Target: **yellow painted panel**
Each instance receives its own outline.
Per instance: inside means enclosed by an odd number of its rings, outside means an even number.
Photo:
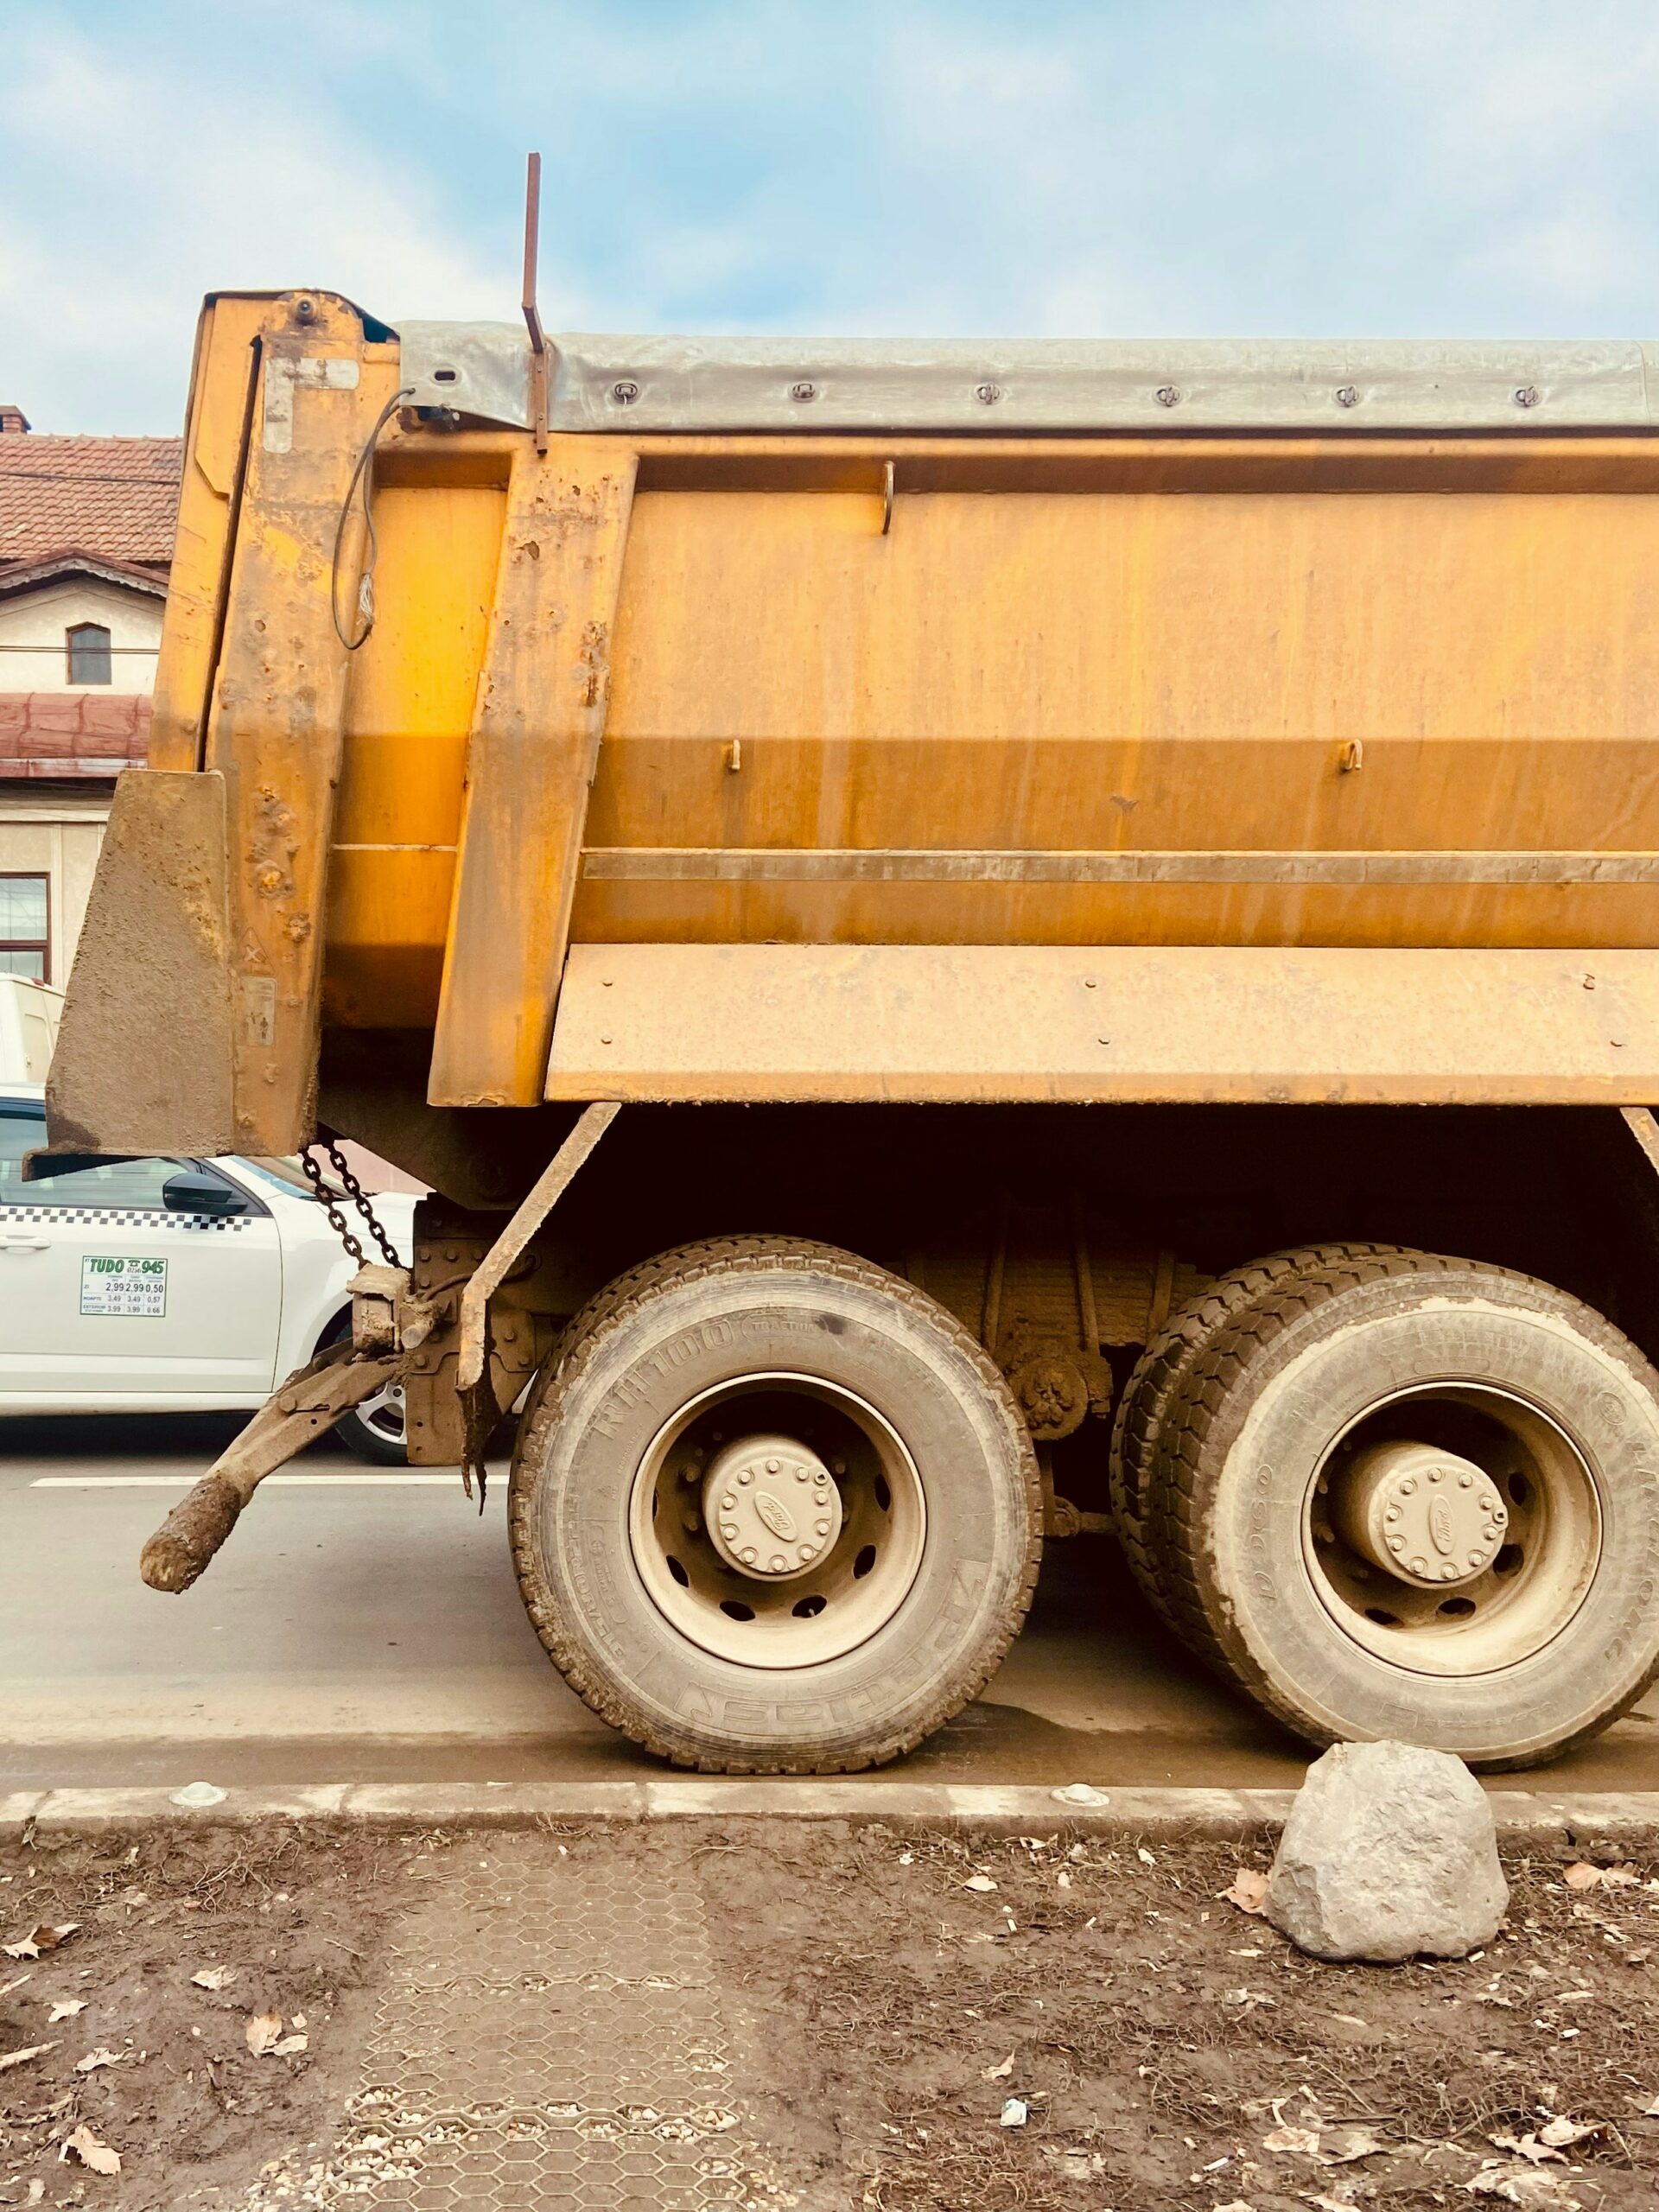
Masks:
[[[1327,736],[1073,736],[1005,743],[987,736],[859,736],[829,746],[809,735],[743,736],[738,771],[730,769],[729,741],[703,736],[607,734],[588,815],[588,845],[817,846],[909,849],[1659,849],[1659,702],[1651,734],[1611,739],[1592,729],[1574,736],[1366,736],[1359,769],[1344,768],[1345,746]]]
[[[324,1003],[327,1018],[350,1027],[387,1028],[429,1027],[435,1018],[446,926],[454,872],[454,849],[336,849],[330,855]]]
[[[996,738],[1470,737],[1659,734],[1659,507],[1650,497],[1579,493],[1277,493],[912,494],[899,500],[887,537],[870,498],[854,493],[640,493],[632,531],[616,639],[609,731],[615,737]],[[839,788],[831,757],[815,797],[843,817],[857,794]]]
[[[1052,944],[1324,945],[1343,947],[1659,947],[1659,887],[1647,884],[1326,886],[1275,885],[884,884],[747,884],[586,880],[577,892],[572,938],[589,943],[983,945]]]
[[[1611,953],[1599,963],[1599,988],[1586,994],[1579,963],[1554,951],[1088,947],[607,946],[573,944],[555,1029],[545,1093],[554,1099],[907,1102],[989,1100],[1342,1103],[1638,1104],[1659,1092],[1659,968],[1644,955]]]
[[[375,628],[353,660],[342,775],[330,861],[325,1007],[329,1020],[361,1027],[431,1027],[436,1014],[461,816],[467,744],[499,567],[505,496],[500,487],[416,481],[384,484],[375,495],[378,543]]]
[[[375,516],[380,552],[375,575],[376,624],[353,660],[347,709],[346,753],[336,820],[338,843],[454,844],[458,836],[467,732],[472,720],[499,560],[505,494],[489,486],[447,486],[440,490],[389,484],[377,493]]]

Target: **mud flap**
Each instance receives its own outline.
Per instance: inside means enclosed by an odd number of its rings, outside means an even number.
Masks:
[[[65,1152],[213,1156],[236,1149],[227,909],[226,791],[220,774],[136,770],[119,778],[72,973],[47,1090],[50,1149]]]

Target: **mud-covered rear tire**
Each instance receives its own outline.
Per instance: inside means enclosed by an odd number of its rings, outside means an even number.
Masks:
[[[678,1764],[724,1773],[846,1772],[880,1764],[913,1747],[975,1696],[995,1671],[1027,1611],[1040,1559],[1041,1490],[1032,1444],[1001,1374],[956,1319],[915,1287],[834,1248],[787,1238],[743,1237],[682,1248],[608,1285],[573,1324],[522,1421],[508,1497],[512,1551],[524,1601],[545,1649],[579,1695],[630,1738]],[[760,1482],[734,1508],[734,1527],[771,1480],[768,1527],[787,1528],[776,1559],[743,1563],[744,1536],[717,1542],[705,1513],[724,1522],[712,1471],[753,1434]],[[815,1537],[814,1484],[834,1480],[833,1533]]]
[[[1400,1249],[1378,1244],[1336,1243],[1287,1249],[1238,1267],[1211,1282],[1175,1311],[1144,1350],[1121,1396],[1114,1421],[1109,1460],[1110,1503],[1120,1542],[1138,1586],[1165,1624],[1183,1634],[1183,1622],[1171,1606],[1154,1497],[1166,1420],[1190,1366],[1244,1308],[1297,1275],[1349,1260]]]
[[[1478,1262],[1397,1249],[1299,1274],[1241,1308],[1187,1364],[1166,1413],[1152,1504],[1169,1604],[1191,1645],[1309,1743],[1391,1737],[1447,1751],[1483,1769],[1534,1764],[1594,1734],[1635,1704],[1659,1668],[1659,1379],[1639,1351],[1600,1315],[1553,1286]]]

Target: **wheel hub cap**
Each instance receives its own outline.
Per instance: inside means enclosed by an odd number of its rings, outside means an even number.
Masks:
[[[780,1581],[808,1573],[834,1548],[841,1531],[842,1513],[839,1491],[823,1459],[798,1440],[776,1434],[754,1434],[723,1446],[709,1465],[702,1486],[703,1519],[709,1540],[727,1566],[758,1580]]]
[[[1376,1567],[1420,1588],[1446,1589],[1473,1580],[1488,1570],[1505,1539],[1509,1514],[1497,1487],[1483,1469],[1467,1459],[1427,1445],[1402,1441],[1378,1444],[1357,1454],[1332,1501],[1333,1519],[1344,1539]]]

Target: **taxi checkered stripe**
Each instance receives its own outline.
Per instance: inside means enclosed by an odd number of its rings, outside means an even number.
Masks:
[[[28,1207],[0,1207],[0,1223],[29,1224],[89,1223],[102,1227],[156,1227],[181,1231],[238,1231],[251,1225],[250,1217],[191,1216],[156,1209],[33,1206]]]

